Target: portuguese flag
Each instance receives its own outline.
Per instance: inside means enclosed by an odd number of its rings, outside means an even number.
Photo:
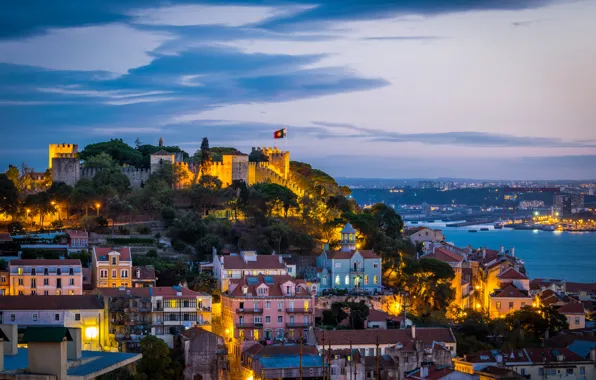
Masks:
[[[287,132],[286,128],[281,129],[276,131],[274,131],[273,135],[274,139],[279,139],[284,138],[287,136]]]

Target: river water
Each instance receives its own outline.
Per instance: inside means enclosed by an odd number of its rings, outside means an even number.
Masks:
[[[446,227],[444,222],[426,223],[421,222],[417,225],[426,225],[432,228],[443,230],[446,241],[450,242],[459,247],[466,247],[471,244],[473,248],[485,247],[498,250],[501,245],[507,250],[515,246],[515,255],[521,258],[525,263],[526,269],[530,278],[554,278],[577,282],[596,282],[596,232],[556,232],[533,230],[515,230],[507,228],[496,230],[491,226],[476,226],[456,228]],[[480,227],[488,227],[490,231],[480,231]],[[478,229],[476,233],[467,232],[470,229]]]

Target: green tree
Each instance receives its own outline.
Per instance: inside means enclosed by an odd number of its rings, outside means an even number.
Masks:
[[[125,165],[137,167],[141,167],[143,157],[141,153],[137,150],[125,143],[124,143],[122,139],[112,139],[109,141],[87,145],[79,154],[80,159],[85,162],[92,157],[94,157],[104,153],[110,156],[120,165]]]
[[[350,324],[353,329],[365,329],[365,322],[368,317],[369,313],[369,308],[365,302],[362,300],[359,302],[347,302],[345,307],[349,308],[349,316]]]
[[[566,318],[551,307],[547,306],[543,306],[539,308],[535,308],[530,306],[524,306],[521,309],[507,315],[505,319],[505,324],[510,331],[514,332],[511,344],[515,345],[519,345],[528,340],[537,343],[544,338],[546,332],[555,333],[568,328],[568,323]]]
[[[164,223],[164,227],[167,228],[171,227],[173,225],[176,218],[176,211],[177,210],[172,207],[163,207],[161,211],[161,216],[162,220]]]
[[[33,190],[33,179],[31,175],[33,169],[29,167],[22,163],[21,170],[17,167],[9,164],[9,168],[5,173],[7,177],[11,180],[16,188],[19,195],[22,199],[29,193]]]
[[[172,226],[170,227],[169,232],[173,242],[179,240],[189,244],[195,244],[198,238],[204,235],[206,228],[200,214],[192,212],[183,212],[173,222]]]
[[[69,258],[72,259],[78,259],[81,261],[82,265],[84,268],[88,268],[91,260],[91,256],[89,252],[85,249],[84,249],[79,252],[77,252],[69,253]]]
[[[4,213],[8,215],[14,215],[17,213],[18,203],[18,192],[16,187],[6,174],[0,174],[0,213]]]
[[[72,203],[85,210],[85,214],[88,215],[88,210],[90,206],[94,203],[98,201],[98,195],[96,191],[92,180],[85,178],[78,181],[75,185],[72,195]]]
[[[206,234],[206,235],[198,239],[195,249],[198,260],[208,260],[212,259],[212,252],[213,248],[221,249],[223,245],[221,239],[218,235],[214,234]]]
[[[98,172],[93,178],[93,185],[98,195],[101,196],[104,202],[109,198],[117,195],[122,196],[128,194],[131,190],[131,186],[130,181],[127,176],[118,169],[105,169]]]
[[[201,154],[200,161],[200,170],[201,176],[208,175],[210,172],[210,168],[212,164],[213,160],[212,161],[211,153],[209,147],[209,142],[207,137],[204,137],[201,144],[200,150]]]
[[[147,376],[148,379],[163,380],[167,380],[174,379],[175,374],[172,365],[172,360],[170,357],[170,350],[167,344],[161,339],[151,335],[147,335],[140,342],[140,348],[142,355],[142,359],[138,362],[137,369],[138,373]]]
[[[221,198],[223,194],[221,181],[217,178],[209,175],[203,175],[197,184],[192,186],[190,192],[190,197],[194,208],[200,210],[202,215],[209,215],[209,212],[220,207],[222,202]]]
[[[299,207],[296,194],[286,187],[273,183],[259,183],[252,186],[253,193],[252,196],[265,206],[265,214],[270,217],[274,210],[279,209],[283,210],[284,216],[287,216],[290,209]]]
[[[331,304],[331,310],[323,310],[323,324],[325,325],[336,326],[340,324],[344,319],[348,317],[348,314],[345,309],[345,304],[342,302],[336,302]]]
[[[44,219],[46,215],[53,214],[57,212],[57,210],[50,196],[47,192],[39,192],[41,193],[27,195],[24,204],[27,208],[31,210],[37,215],[39,215],[39,222],[40,226],[44,226]]]
[[[68,216],[70,204],[74,189],[70,186],[62,182],[53,182],[47,191],[51,198],[55,201],[59,203],[64,203],[66,206],[66,213],[65,218],[68,219],[69,215]]]
[[[375,220],[377,225],[388,237],[393,238],[400,238],[403,227],[403,221],[400,215],[397,214],[394,209],[390,207],[383,203],[377,203],[371,207],[371,212]]]
[[[112,156],[105,152],[102,152],[94,156],[89,157],[85,160],[84,165],[86,168],[105,169],[114,169],[118,170],[120,165]]]
[[[195,276],[189,287],[194,291],[201,292],[209,294],[213,296],[217,296],[221,293],[219,285],[216,278],[209,274],[210,273],[202,272]]]

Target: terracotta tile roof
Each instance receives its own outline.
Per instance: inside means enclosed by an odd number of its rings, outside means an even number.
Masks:
[[[369,312],[367,319],[370,322],[384,322],[388,320],[389,318],[389,314],[385,312],[373,309],[370,309]]]
[[[562,301],[561,300],[558,294],[553,291],[549,289],[547,289],[540,294],[539,297],[541,299],[541,303],[548,306],[556,303],[560,301]]]
[[[4,233],[0,234],[0,242],[9,242],[13,240],[11,236],[9,234],[5,234]]]
[[[155,269],[152,265],[149,265],[145,266],[133,266],[132,273],[132,280],[156,280],[156,276]],[[137,269],[139,272],[139,276],[137,276]]]
[[[419,226],[415,227],[407,228],[404,232],[404,234],[408,237],[416,233],[425,229],[429,229],[427,227]]]
[[[249,352],[250,348],[244,352],[248,355],[252,356],[265,357],[277,356],[294,355],[300,355],[300,344],[287,343],[283,345],[279,344],[275,344],[263,346],[259,349],[253,349],[257,352],[250,351]],[[304,356],[309,355],[320,355],[316,346],[302,344],[302,353]]]
[[[585,314],[584,305],[581,303],[568,303],[558,308],[559,309],[557,311],[561,314],[581,314],[581,315]]]
[[[530,298],[526,291],[522,291],[518,289],[512,284],[508,284],[506,287],[499,291],[498,289],[495,293],[496,294],[491,295],[492,298],[498,298],[502,297],[507,298]]]
[[[500,279],[528,279],[527,276],[526,276],[512,267],[510,267],[497,276]]]
[[[12,260],[9,262],[9,266],[50,266],[71,265],[81,265],[80,259],[63,259],[65,260],[57,259],[25,259],[23,260]]]
[[[465,259],[458,254],[450,251],[443,248],[436,248],[431,252],[420,257],[423,258],[435,259],[447,263],[454,262],[461,262]]]
[[[217,335],[210,332],[199,327],[192,327],[180,333],[186,338],[197,337],[204,334],[210,334]]]
[[[482,373],[494,375],[508,376],[512,376],[509,378],[524,378],[520,375],[519,375],[514,371],[513,370],[501,367],[493,366],[487,366],[478,372]]]
[[[72,239],[72,238],[83,239],[88,239],[88,233],[84,231],[76,230],[66,230],[66,234]]]
[[[262,350],[264,346],[258,343],[243,351],[243,355],[248,356],[252,356],[256,354]]]
[[[305,280],[301,279],[296,279],[289,275],[265,275],[261,274],[256,276],[248,276],[238,279],[229,279],[230,286],[228,292],[229,296],[236,297],[243,297],[241,296],[253,297],[258,295],[257,289],[260,285],[264,284],[268,286],[268,295],[275,297],[284,296],[281,287],[283,284],[289,281],[294,285],[292,286],[302,285],[303,291],[295,296],[311,297],[310,293],[307,288]],[[243,294],[242,288],[247,285],[247,290],[246,294]]]
[[[256,270],[261,269],[265,270],[270,269],[284,269],[286,268],[284,263],[279,261],[281,256],[277,255],[256,255],[256,261],[245,261],[242,256],[238,255],[231,255],[227,256],[222,256],[224,261],[223,266],[225,270]]]
[[[359,252],[363,258],[368,259],[377,259],[381,257],[375,253],[371,250],[352,250],[350,251],[326,251],[326,254],[329,259],[351,259],[356,252]]]
[[[565,282],[565,291],[571,293],[578,293],[583,291],[584,292],[591,293],[596,292],[596,283],[585,283],[569,282]]]
[[[182,287],[176,287],[177,289],[173,287],[132,287],[130,288],[97,288],[94,292],[102,295],[103,296],[114,297],[132,295],[130,296],[143,297],[159,296],[172,297],[178,297],[177,292],[181,291],[183,298],[193,298],[198,296],[207,297],[212,297],[204,293],[198,292]]]
[[[162,156],[171,156],[175,154],[170,152],[169,152],[162,149],[156,152],[151,154],[151,155]]]
[[[524,349],[514,349],[509,351],[504,352],[497,350],[487,350],[479,351],[473,354],[464,355],[464,361],[471,363],[493,363],[497,361],[496,356],[500,355],[503,356],[505,362],[527,362],[528,360],[527,356]]]
[[[440,380],[446,377],[450,374],[455,371],[455,370],[447,366],[437,366],[433,365],[428,367],[428,374],[422,378],[420,372],[420,368],[414,371],[409,373],[405,378],[405,380],[417,380],[421,379],[428,380]]]
[[[535,362],[556,361],[558,360],[557,355],[563,355],[565,361],[582,361],[586,359],[573,352],[567,348],[558,348],[554,349],[546,348],[526,348],[525,350],[530,361]]]
[[[114,251],[120,253],[120,261],[130,261],[131,259],[130,248],[128,247],[113,248],[105,247],[94,247],[93,250],[95,257],[95,261],[102,261],[107,262],[109,259],[108,254]]]
[[[331,342],[332,347],[336,345],[349,345],[351,341],[353,346],[358,345],[372,345],[376,344],[378,339],[379,344],[390,344],[401,343],[405,346],[408,343],[413,341],[411,329],[392,329],[388,330],[382,329],[369,329],[365,330],[328,330],[324,332],[326,345]],[[416,340],[422,340],[426,346],[431,346],[435,342],[455,343],[455,339],[450,329],[441,327],[429,328],[424,328],[418,327],[415,332],[416,336]],[[322,343],[323,330],[317,330],[316,335],[317,343]]]
[[[18,295],[16,296],[6,296],[0,297],[0,310],[49,310],[98,309],[103,309],[102,303],[100,299],[93,295]]]

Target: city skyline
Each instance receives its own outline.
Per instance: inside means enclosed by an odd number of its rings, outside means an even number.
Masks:
[[[9,3],[0,17],[0,105],[4,137],[0,142],[0,166],[27,164],[42,172],[47,167],[47,145],[53,143],[86,144],[120,137],[132,145],[138,136],[145,143],[156,144],[160,136],[192,154],[200,145],[201,137],[208,136],[212,146],[233,146],[247,153],[251,146],[287,146],[293,157],[340,177],[410,178],[458,177],[492,179],[590,179],[596,162],[596,115],[591,108],[596,83],[596,50],[591,37],[596,31],[590,16],[596,9],[596,1],[561,1],[471,2],[465,7],[429,0],[396,5],[389,1],[367,5],[360,1],[236,1],[231,5],[218,1],[128,2],[106,1],[75,8],[55,3],[39,3],[35,16],[29,8]],[[272,131],[284,127],[288,129],[288,141],[272,141]]]

